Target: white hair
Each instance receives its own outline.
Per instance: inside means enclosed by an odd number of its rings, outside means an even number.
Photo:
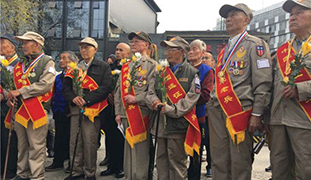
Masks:
[[[193,46],[198,46],[201,51],[206,51],[206,45],[202,40],[198,39],[195,40],[190,43],[190,47]]]

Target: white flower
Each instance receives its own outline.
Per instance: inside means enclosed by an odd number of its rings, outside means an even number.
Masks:
[[[120,70],[116,69],[114,70],[115,74],[120,74],[122,72]]]
[[[5,57],[0,55],[0,61],[7,59]]]
[[[165,68],[169,66],[169,64],[167,60],[165,58],[164,60],[160,60],[159,62],[162,67]]]
[[[135,56],[137,59],[138,60],[142,57],[141,53],[137,52],[136,51]]]

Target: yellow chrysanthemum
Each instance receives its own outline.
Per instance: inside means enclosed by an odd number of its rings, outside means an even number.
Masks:
[[[301,49],[302,47],[302,55],[304,56],[308,54],[308,52],[309,54],[311,50],[311,46],[309,42],[305,42],[303,43]]]
[[[156,68],[159,73],[160,69],[161,71],[163,67],[162,66],[158,64],[157,66],[156,64]]]
[[[5,59],[1,61],[1,64],[5,67],[7,67],[9,64],[8,60]]]
[[[283,80],[286,84],[287,83],[289,82],[289,78],[288,77],[284,77]]]
[[[67,65],[72,69],[76,69],[77,68],[77,64],[75,62],[71,62]]]
[[[110,72],[112,73],[110,74],[115,75],[116,74],[114,70]]]
[[[132,56],[132,61],[135,62],[136,62],[137,58],[134,56]]]
[[[140,72],[141,76],[144,76],[147,72],[146,68],[145,70],[141,70]]]
[[[126,62],[126,58],[122,58],[124,59],[121,59],[120,63],[123,64],[127,63]]]

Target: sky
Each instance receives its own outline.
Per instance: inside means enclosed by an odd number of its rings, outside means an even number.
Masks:
[[[253,10],[258,10],[272,5],[284,1],[282,0],[154,0],[162,11],[158,13],[158,20],[160,23],[157,30],[157,33],[162,33],[169,30],[174,31],[199,30],[212,30],[216,25],[216,20],[220,17],[219,10],[223,4],[227,4],[234,5],[238,3],[244,3],[249,6]]]

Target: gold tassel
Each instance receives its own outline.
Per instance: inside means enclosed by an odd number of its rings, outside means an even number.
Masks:
[[[237,144],[238,144],[244,141],[245,139],[245,131],[242,131],[237,133],[234,129],[232,125],[231,121],[228,117],[226,120],[226,126],[229,133],[233,142]]]

